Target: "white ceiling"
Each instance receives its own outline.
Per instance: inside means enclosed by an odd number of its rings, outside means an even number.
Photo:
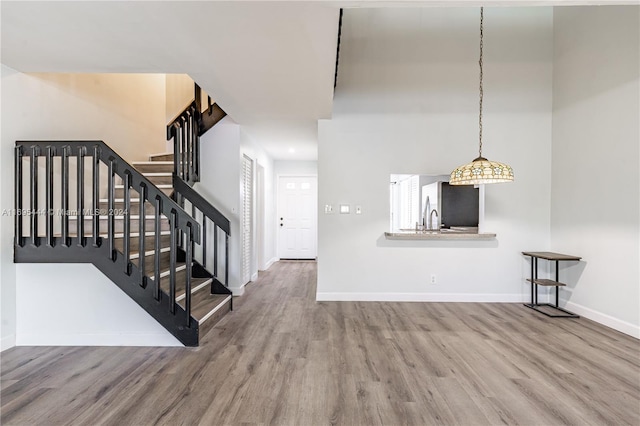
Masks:
[[[317,120],[331,116],[339,8],[309,3],[184,2],[2,2],[2,63],[23,72],[131,72],[187,73],[220,104],[222,108],[276,159],[314,160],[317,156]]]
[[[317,158],[317,120],[331,117],[337,36],[340,7],[475,6],[586,4],[637,4],[637,1],[532,1],[526,0],[481,2],[476,0],[364,1],[271,2],[155,1],[69,1],[6,1],[1,1],[2,63],[22,72],[120,72],[187,73],[204,88],[238,124],[275,159],[313,160]]]

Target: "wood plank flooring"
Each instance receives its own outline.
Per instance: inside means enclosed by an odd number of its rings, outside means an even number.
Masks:
[[[475,425],[519,424],[528,425],[640,425],[640,341],[585,319],[550,319],[519,304],[315,302],[316,265],[312,262],[279,262],[247,288],[246,294],[234,301],[234,311],[225,316],[202,341],[200,348],[20,347],[3,352],[1,360],[1,424],[6,425],[196,425],[379,425],[421,425],[444,424]]]

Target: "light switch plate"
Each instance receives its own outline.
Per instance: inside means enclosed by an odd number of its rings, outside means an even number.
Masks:
[[[359,215],[360,213],[361,215],[362,211],[361,206],[357,205],[359,206],[355,206],[355,214]]]
[[[341,204],[340,207],[340,213],[343,214],[349,214],[350,212],[350,205],[345,204]]]
[[[325,214],[332,214],[333,212],[333,206],[331,204],[327,204],[324,206],[324,210]]]

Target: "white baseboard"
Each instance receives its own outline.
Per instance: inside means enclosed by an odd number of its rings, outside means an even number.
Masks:
[[[258,272],[254,273],[251,277],[251,281],[256,281],[258,278]]]
[[[166,334],[19,334],[16,341],[16,346],[143,346],[166,347],[182,347],[184,346],[173,336],[167,332]]]
[[[232,295],[235,296],[241,296],[244,294],[245,290],[245,286],[243,285],[239,287],[228,287],[228,289],[232,291]]]
[[[13,335],[6,336],[0,340],[0,352],[11,348],[15,346],[16,346],[16,336],[12,334]]]
[[[566,309],[584,317],[633,337],[640,339],[640,326],[632,324],[594,310],[572,302],[567,302],[564,306]]]
[[[266,263],[264,270],[268,270],[274,263],[279,261],[280,260],[276,257],[275,257],[271,259]]]
[[[528,301],[526,294],[492,294],[432,293],[357,293],[335,292],[318,292],[316,295],[316,301],[377,301],[400,302],[473,302],[496,303],[523,303]]]

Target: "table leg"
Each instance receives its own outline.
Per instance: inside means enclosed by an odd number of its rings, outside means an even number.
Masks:
[[[560,298],[559,293],[560,295],[560,287],[558,286],[556,286],[556,309],[558,306],[558,302]],[[558,272],[558,269],[559,263],[556,259],[556,282],[560,282],[560,276]]]
[[[537,280],[538,276],[538,258],[535,258],[534,279],[534,281]],[[534,305],[537,305],[538,303],[538,285],[534,283],[534,292],[535,300]]]
[[[531,257],[531,303],[533,306],[534,302],[534,264],[535,258],[533,257]]]

